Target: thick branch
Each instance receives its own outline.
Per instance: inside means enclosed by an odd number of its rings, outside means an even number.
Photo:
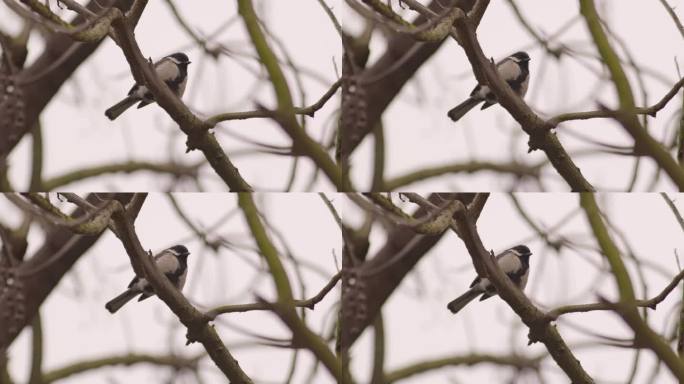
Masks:
[[[364,88],[363,112],[364,120],[354,124],[351,131],[342,133],[346,136],[343,141],[342,156],[347,158],[374,128],[379,121],[384,111],[423,64],[440,48],[445,39],[437,42],[421,42],[406,34],[394,34],[388,37],[387,48],[375,62],[358,75],[358,84]],[[453,6],[460,8],[465,12],[470,12],[477,1],[471,0],[456,0]],[[425,7],[436,13],[445,9],[443,0],[433,0]],[[417,26],[427,22],[428,18],[421,14],[412,23]],[[488,1],[474,18],[475,22],[479,23]]]
[[[277,251],[267,234],[250,193],[239,193],[238,201],[258,247],[268,266],[278,294],[277,302],[271,303],[263,302],[280,318],[293,333],[293,343],[304,347],[310,350],[340,383],[348,383],[349,374],[344,372],[341,362],[328,347],[322,337],[312,332],[296,313],[290,283]]]
[[[573,191],[594,191],[593,187],[584,177],[556,136],[551,130],[553,127],[535,114],[498,74],[495,65],[486,58],[476,37],[469,19],[465,18],[456,19],[456,27],[462,39],[462,46],[472,66],[478,82],[482,84],[488,84],[496,96],[499,103],[520,123],[522,128],[530,136],[529,145],[531,150],[539,149],[543,150],[556,170],[565,180]]]
[[[636,114],[636,108],[631,86],[617,54],[614,50],[604,30],[593,0],[580,0],[580,9],[597,49],[609,71],[616,91],[620,106],[619,111],[615,111],[614,117],[635,140],[635,150],[639,153],[645,153],[653,159],[668,175],[681,191],[684,191],[684,171],[662,145],[652,137],[639,121]]]
[[[284,74],[274,53],[270,47],[262,30],[251,0],[238,0],[238,9],[256,51],[270,78],[277,101],[277,109],[272,116],[280,125],[292,140],[294,153],[306,155],[322,170],[332,183],[340,189],[349,184],[343,178],[341,171],[322,146],[310,137],[298,122],[296,116],[292,97]]]
[[[160,105],[179,126],[182,131],[188,136],[187,144],[189,150],[200,149],[214,170],[232,191],[252,191],[251,187],[240,175],[238,169],[234,166],[213,134],[209,132],[212,126],[194,115],[172,91],[160,80],[152,66],[144,58],[129,26],[125,18],[118,18],[111,24],[119,37],[119,44],[129,64],[134,77],[137,83],[146,84],[154,96],[155,101]]]
[[[76,70],[98,47],[102,40],[90,43],[84,43],[73,40],[69,35],[61,34],[52,34],[47,36],[43,51],[30,67],[24,69],[17,74],[16,81],[23,95],[24,109],[24,124],[15,123],[0,127],[3,133],[0,137],[0,159],[4,158],[10,153],[23,137],[35,124],[42,111],[62,86],[72,75]],[[103,6],[113,6],[123,9],[128,9],[134,0],[110,0],[108,1],[90,1],[86,7],[91,10],[96,10]],[[85,19],[80,15],[75,17],[71,24],[76,25],[83,23]]]
[[[366,327],[372,324],[384,303],[413,268],[443,236],[445,232],[434,235],[424,235],[416,233],[412,228],[404,226],[395,226],[389,232],[385,244],[371,257],[360,265],[343,269],[342,314],[342,323],[340,339],[340,346],[343,351],[349,348]],[[448,200],[457,199],[469,208],[474,220],[476,220],[484,205],[483,200],[475,198],[474,194],[434,194],[427,197],[431,203],[439,206]],[[414,212],[413,217],[417,219],[426,217],[430,212],[425,208],[421,207]]]
[[[513,283],[498,266],[492,254],[486,251],[473,222],[467,212],[457,211],[455,220],[459,230],[459,235],[466,246],[478,271],[483,270],[496,289],[499,295],[518,315],[530,330],[529,334],[530,342],[542,342],[546,347],[552,357],[573,383],[594,383],[593,379],[588,375],[556,329],[554,325],[550,324],[544,313],[534,306],[526,296]]]
[[[133,266],[136,271],[142,270],[142,274],[137,274],[146,278],[152,286],[156,294],[174,313],[188,330],[188,342],[200,341],[216,365],[232,383],[241,384],[251,384],[252,380],[245,373],[223,343],[213,326],[209,324],[209,319],[188,302],[181,292],[176,289],[168,278],[158,270],[150,256],[144,250],[138,238],[132,221],[123,212],[118,212],[112,217],[117,229],[117,234],[131,260]]]
[[[11,344],[22,329],[32,320],[45,299],[72,267],[90,248],[100,237],[102,232],[89,236],[76,234],[66,227],[48,226],[46,237],[42,247],[15,268],[4,271],[0,278],[0,326],[0,350]],[[131,198],[132,194],[116,194],[110,197],[125,205]],[[99,203],[105,195],[90,195],[87,199],[92,203]],[[76,218],[85,215],[84,211],[78,207],[70,216]],[[9,285],[9,277],[13,277],[13,282]]]
[[[653,351],[680,381],[684,381],[684,362],[680,360],[663,337],[652,330],[639,314],[636,307],[634,292],[628,272],[621,258],[619,250],[613,241],[601,216],[593,194],[584,193],[580,194],[580,201],[598,243],[604,255],[608,261],[615,279],[620,296],[619,303],[610,303],[616,311],[635,333],[635,339]]]

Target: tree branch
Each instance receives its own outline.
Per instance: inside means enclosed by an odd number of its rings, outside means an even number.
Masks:
[[[124,17],[113,20],[112,26],[119,37],[119,44],[130,66],[133,75],[137,83],[146,84],[154,96],[155,101],[160,105],[179,126],[179,127],[188,137],[187,142],[188,150],[199,149],[204,155],[214,170],[232,191],[252,191],[251,187],[241,176],[238,170],[232,163],[213,134],[208,132],[213,126],[195,116],[171,90],[160,80],[152,66],[144,58],[129,26]]]
[[[471,161],[471,162],[451,164],[418,170],[387,180],[384,184],[382,191],[394,191],[411,184],[425,180],[434,177],[449,174],[467,173],[471,174],[483,171],[487,171],[504,174],[509,174],[512,176],[521,178],[528,177],[537,179],[540,175],[541,168],[545,165],[544,163],[530,166],[514,162],[512,163],[500,163]]]
[[[233,384],[251,384],[252,380],[245,373],[223,343],[213,326],[209,324],[209,320],[203,313],[199,311],[175,288],[171,282],[155,265],[151,257],[144,250],[137,236],[132,220],[123,212],[118,212],[112,217],[117,229],[116,234],[119,238],[131,260],[132,265],[137,275],[145,277],[152,286],[156,294],[171,310],[179,319],[187,329],[188,343],[198,341],[202,344],[209,355],[216,365]]]
[[[620,296],[619,303],[609,303],[635,333],[635,339],[653,351],[680,381],[684,381],[684,361],[680,360],[663,337],[653,331],[640,316],[637,310],[633,287],[627,270],[620,256],[620,252],[610,236],[609,232],[602,219],[593,194],[583,192],[580,196],[580,202],[603,254],[609,263],[616,282]]]
[[[652,158],[668,175],[680,191],[684,191],[684,171],[664,147],[649,134],[639,121],[636,114],[636,108],[631,86],[617,54],[612,47],[608,38],[603,28],[593,0],[580,0],[580,9],[598,51],[609,71],[616,91],[620,106],[619,111],[614,111],[613,116],[634,139],[635,151],[639,153],[645,153]]]
[[[459,230],[458,234],[463,241],[473,261],[474,266],[480,275],[488,278],[495,287],[498,294],[516,313],[530,330],[528,335],[530,343],[541,342],[545,345],[554,360],[573,383],[594,383],[593,379],[588,375],[556,329],[554,325],[550,324],[545,314],[532,304],[528,298],[513,283],[498,266],[493,255],[485,250],[471,217],[466,211],[456,211],[455,222]],[[484,275],[479,272],[484,271]]]
[[[271,305],[261,302],[256,303],[231,305],[220,306],[210,310],[204,314],[212,320],[213,320],[219,315],[229,313],[254,311],[255,310],[271,310]],[[335,286],[341,277],[341,273],[339,271],[321,290],[318,294],[308,299],[300,300],[294,300],[294,306],[307,308],[313,310],[316,304],[323,300],[323,299]]]
[[[213,125],[223,121],[236,120],[242,120],[254,118],[268,118],[272,117],[273,113],[262,109],[244,112],[234,112],[219,114],[207,119],[207,123]],[[337,91],[341,85],[342,81],[338,79],[318,101],[313,104],[306,107],[294,107],[294,113],[296,114],[314,117],[315,113],[322,108],[327,102]]]
[[[65,274],[71,269],[75,262],[79,260],[101,236],[103,232],[93,235],[87,236],[76,234],[67,227],[48,225],[46,232],[46,239],[41,247],[30,257],[12,268],[4,270],[0,280],[0,325],[0,351],[10,345],[22,329],[32,320],[45,299],[57,285]],[[132,194],[116,194],[108,196],[125,204],[131,199]],[[90,203],[99,203],[104,196],[92,194],[86,198]],[[79,208],[68,216],[77,218],[86,214],[83,209]],[[10,277],[13,284],[8,284]]]
[[[272,115],[292,140],[293,152],[304,154],[312,160],[338,189],[345,189],[349,184],[349,180],[344,180],[340,169],[335,163],[322,146],[311,138],[297,121],[292,98],[287,81],[275,55],[271,49],[261,28],[251,0],[238,0],[238,9],[256,51],[270,78],[277,101],[277,109]]]
[[[592,111],[567,113],[556,116],[548,120],[548,123],[555,127],[560,123],[572,120],[585,120],[597,118],[613,118],[616,112],[603,109],[600,110]],[[684,87],[684,78],[682,78],[673,86],[671,90],[666,93],[660,101],[649,107],[645,107],[635,108],[634,113],[639,114],[647,115],[655,117],[658,112],[665,107],[670,100],[675,97],[680,88]]]
[[[349,373],[344,370],[340,361],[332,352],[321,337],[310,330],[298,315],[295,309],[292,292],[287,274],[279,258],[277,250],[269,238],[259,216],[258,211],[250,193],[238,193],[238,199],[239,205],[242,210],[257,245],[268,266],[277,291],[278,297],[276,302],[270,303],[263,301],[286,325],[293,332],[293,343],[298,346],[303,346],[311,351],[329,371],[338,382],[345,384],[351,384]]]
[[[552,126],[535,114],[498,74],[495,65],[486,58],[476,37],[469,19],[465,18],[456,19],[455,25],[462,39],[461,44],[470,62],[478,82],[482,84],[488,84],[495,95],[499,104],[507,110],[529,136],[529,143],[530,151],[538,149],[543,150],[558,173],[562,176],[573,191],[593,191],[594,187],[586,180],[579,169],[565,150],[555,134],[551,132]]]
[[[131,354],[101,358],[82,361],[46,372],[42,377],[41,383],[47,384],[62,380],[71,376],[83,373],[87,373],[100,368],[118,365],[130,366],[138,364],[149,364],[161,366],[167,366],[179,370],[187,369],[194,370],[198,368],[197,364],[204,354],[191,358],[186,358],[172,355],[166,356],[159,356],[144,354]]]
[[[598,303],[569,305],[556,308],[548,312],[547,315],[550,320],[555,320],[562,315],[566,314],[604,310],[614,310],[614,305],[604,302],[600,302]],[[684,271],[681,271],[659,294],[650,299],[640,300],[635,300],[635,305],[638,307],[646,307],[655,310],[657,305],[660,303],[677,287],[678,283],[684,279]]]
[[[385,374],[384,384],[391,384],[411,377],[416,375],[451,366],[473,366],[481,364],[491,364],[503,366],[508,366],[522,370],[527,369],[538,370],[540,367],[540,360],[544,357],[532,358],[528,358],[516,355],[504,355],[476,354],[460,355],[447,357],[419,362],[402,367]]]
[[[184,177],[189,177],[193,178],[197,177],[198,169],[206,163],[203,161],[193,165],[186,165],[171,163],[156,163],[141,161],[125,161],[127,162],[102,165],[74,170],[48,179],[43,182],[40,191],[52,191],[63,187],[70,184],[94,177],[102,176],[111,173],[125,173],[129,174],[134,172],[147,171],[164,174],[165,173],[179,178]]]

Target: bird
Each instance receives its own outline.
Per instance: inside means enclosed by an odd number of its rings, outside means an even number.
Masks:
[[[517,95],[524,97],[527,91],[529,83],[529,66],[530,56],[525,52],[520,51],[515,53],[496,64],[498,73],[503,80],[505,80]],[[472,91],[468,99],[450,110],[447,114],[450,119],[455,122],[462,118],[468,112],[480,103],[484,101],[481,110],[488,108],[497,103],[496,96],[491,90],[488,85],[478,84]]]
[[[187,81],[187,70],[188,66],[191,62],[186,54],[178,52],[167,56],[158,61],[154,64],[155,70],[159,78],[180,98],[184,93]],[[149,90],[146,85],[136,83],[132,87],[125,98],[105,111],[105,115],[111,120],[115,120],[118,117],[125,111],[136,103],[138,103],[137,108],[141,108],[151,103],[155,102],[153,94]]]
[[[532,254],[529,248],[524,245],[518,245],[508,249],[496,256],[497,263],[499,267],[511,280],[519,289],[523,290],[527,283],[529,272],[529,258]],[[480,302],[498,294],[488,278],[477,276],[470,285],[470,289],[460,296],[449,303],[447,307],[453,314],[457,313],[478,296],[480,295]]]
[[[187,258],[190,253],[186,247],[182,245],[175,245],[159,253],[154,257],[155,265],[171,282],[179,291],[184,287],[187,274]],[[143,277],[135,276],[131,281],[125,291],[106,303],[105,307],[109,312],[113,314],[132,299],[139,295],[138,302],[155,295],[153,288],[149,282]]]

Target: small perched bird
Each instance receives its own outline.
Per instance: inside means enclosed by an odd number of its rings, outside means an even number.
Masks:
[[[190,63],[188,56],[183,53],[175,53],[163,58],[154,64],[156,72],[160,79],[165,82],[170,89],[180,98],[183,94],[187,83],[187,68]],[[151,103],[155,102],[153,95],[145,85],[135,83],[130,90],[127,97],[105,111],[105,115],[111,120],[115,119],[125,111],[139,101],[137,108],[141,108]]]
[[[154,258],[156,266],[172,283],[179,291],[184,287],[187,274],[187,259],[189,252],[185,246],[181,245],[176,245],[157,254]],[[136,276],[130,282],[126,291],[106,303],[105,308],[112,314],[118,311],[124,305],[138,295],[140,295],[138,301],[142,301],[156,294],[148,281],[144,278]]]
[[[526,94],[529,82],[529,66],[530,56],[525,52],[518,52],[497,63],[497,69],[500,76],[521,98]],[[497,103],[496,97],[490,89],[488,85],[478,84],[471,93],[469,98],[449,111],[447,115],[452,121],[457,121],[478,104],[484,101],[484,105],[480,108],[483,110]]]
[[[497,263],[499,267],[511,280],[519,289],[523,290],[527,283],[529,272],[529,259],[531,252],[527,246],[522,245],[518,245],[503,252],[496,256]],[[457,313],[478,296],[481,294],[480,301],[485,300],[497,294],[495,288],[487,278],[482,278],[477,276],[470,285],[470,289],[447,305],[447,308],[453,313]]]

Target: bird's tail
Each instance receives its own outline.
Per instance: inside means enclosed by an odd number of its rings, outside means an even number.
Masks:
[[[450,119],[455,122],[462,118],[464,115],[482,101],[470,97],[460,104],[450,110],[447,114]]]
[[[462,295],[450,302],[446,307],[454,314],[458,312],[462,309],[469,303],[482,293],[482,292],[472,288],[467,291]]]
[[[126,110],[135,104],[140,99],[130,96],[128,96],[118,103],[114,105],[105,111],[105,115],[111,120],[115,120],[119,116]]]
[[[116,312],[124,305],[131,300],[137,295],[141,293],[138,290],[137,292],[129,289],[125,291],[121,294],[106,303],[105,308],[112,314]]]

